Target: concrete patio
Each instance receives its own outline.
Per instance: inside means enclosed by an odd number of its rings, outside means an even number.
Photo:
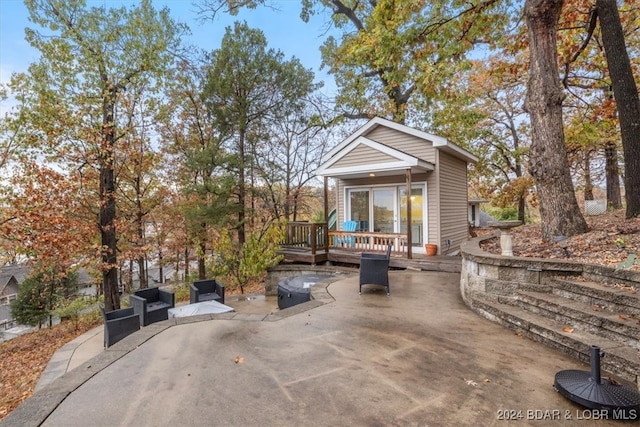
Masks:
[[[555,372],[566,369],[590,369],[573,359],[520,336],[474,314],[461,302],[459,273],[391,271],[391,297],[378,287],[363,288],[363,294],[358,296],[358,280],[355,274],[313,289],[313,301],[273,313],[229,313],[166,321],[148,326],[88,360],[81,361],[61,377],[45,385],[0,424],[12,426],[122,426],[229,425],[233,426],[444,425],[503,425],[507,419],[522,425],[573,425],[594,415],[562,397],[552,387]],[[599,425],[614,425],[614,420],[599,420]]]

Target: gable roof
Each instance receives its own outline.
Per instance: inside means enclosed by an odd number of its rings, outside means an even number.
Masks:
[[[348,143],[334,155],[321,165],[318,168],[315,172],[317,176],[349,176],[368,175],[374,168],[377,175],[383,175],[399,169],[407,169],[411,168],[413,172],[424,171],[431,171],[435,169],[433,164],[381,143],[374,141],[363,136],[359,136],[355,138],[347,138]],[[380,161],[372,164],[352,166],[339,164],[341,160],[350,153],[357,149],[363,147],[367,147],[380,153],[384,154]]]
[[[355,140],[362,136],[365,136],[379,126],[383,126],[433,143],[433,147],[447,152],[469,163],[476,163],[479,159],[473,154],[461,147],[445,138],[409,127],[380,117],[375,117],[358,129],[351,135],[336,146],[325,155],[323,162],[326,162],[340,152]]]

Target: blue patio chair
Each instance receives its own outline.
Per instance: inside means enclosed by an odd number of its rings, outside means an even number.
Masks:
[[[338,247],[342,246],[354,248],[355,246],[355,236],[334,236],[334,246]],[[356,221],[345,221],[341,231],[350,232],[355,232],[358,224]]]

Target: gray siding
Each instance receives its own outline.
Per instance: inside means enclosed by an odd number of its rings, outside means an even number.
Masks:
[[[462,242],[466,240],[468,235],[467,180],[467,163],[443,152],[440,152],[439,165],[440,203],[440,228],[439,245],[444,252],[447,248],[444,242],[447,238],[452,241],[449,250],[457,249]]]
[[[433,148],[432,142],[428,141],[388,128],[382,126],[378,126],[366,135],[366,137],[377,142],[387,145],[393,148],[404,152],[420,159],[434,163],[436,159],[436,149]]]
[[[360,145],[334,164],[331,168],[337,168],[354,166],[367,165],[396,161],[397,159],[365,145]]]

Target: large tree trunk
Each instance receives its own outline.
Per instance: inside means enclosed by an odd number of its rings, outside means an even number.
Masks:
[[[625,44],[624,35],[617,7],[616,0],[596,0],[596,7],[600,23],[602,38],[606,56],[619,118],[622,143],[624,151],[625,180],[626,217],[631,218],[640,215],[640,152],[640,99]]]
[[[620,180],[618,166],[618,157],[616,144],[610,142],[605,145],[605,170],[606,182],[607,202],[607,206],[616,209],[622,209],[622,199],[620,189]]]
[[[117,259],[117,243],[115,223],[116,213],[114,163],[113,153],[115,142],[115,126],[114,122],[115,110],[115,103],[117,92],[115,88],[109,88],[108,92],[103,101],[103,150],[100,161],[100,192],[101,200],[99,220],[101,233],[103,285],[105,301],[105,311],[120,309],[120,299],[118,290]]]
[[[563,0],[525,0],[525,14],[527,23],[530,49],[530,75],[525,106],[531,118],[532,132],[532,142],[530,152],[530,168],[536,183],[540,202],[542,238],[550,241],[556,236],[570,236],[586,232],[588,228],[577,203],[567,158],[563,131],[562,104],[564,96],[559,79],[557,62],[556,39],[558,21],[563,4]]]

